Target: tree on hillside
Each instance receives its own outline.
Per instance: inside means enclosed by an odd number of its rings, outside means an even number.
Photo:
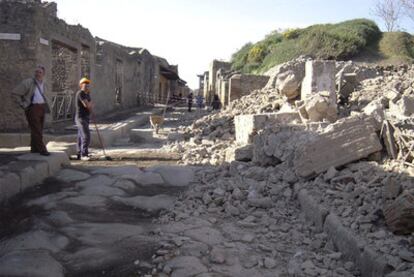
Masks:
[[[406,15],[412,20],[414,21],[414,0],[401,0],[402,6]]]
[[[390,32],[395,31],[398,27],[398,23],[402,16],[403,12],[403,5],[402,1],[405,1],[403,0],[376,0],[376,4],[374,8],[374,15],[378,17],[382,20],[384,21],[387,31]]]

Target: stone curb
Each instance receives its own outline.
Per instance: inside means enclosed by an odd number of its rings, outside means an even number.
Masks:
[[[339,217],[333,213],[331,213],[324,207],[317,202],[309,193],[306,189],[301,189],[298,194],[298,198],[302,211],[304,214],[306,219],[314,224],[319,231],[324,231],[347,260],[352,260],[358,267],[361,272],[361,277],[376,277],[385,276],[393,271],[384,258],[378,253],[370,248],[367,243],[362,238],[358,236],[350,229],[342,225]]]
[[[16,162],[12,166],[20,169],[8,173],[6,164],[6,170],[0,176],[0,204],[6,202],[18,194],[29,188],[41,183],[44,179],[57,173],[63,165],[69,164],[69,156],[74,154],[76,136],[72,135],[67,135],[58,137],[45,136],[45,140],[48,141],[53,138],[48,144],[48,148],[53,155],[47,157],[36,154],[25,154],[18,157]],[[111,144],[118,138],[127,135],[130,130],[138,126],[148,123],[149,119],[150,113],[144,113],[130,118],[126,120],[111,125],[104,129],[100,130],[101,137],[106,147]],[[0,134],[1,147],[5,144],[9,144],[13,147],[30,144],[25,141],[30,139],[30,134]],[[91,133],[91,147],[101,147],[96,131]],[[157,109],[152,113],[160,114],[163,110]]]
[[[3,173],[0,177],[0,205],[8,201],[15,196],[29,188],[42,183],[43,180],[57,173],[63,165],[69,164],[68,154],[64,151],[57,151],[55,152],[51,152],[51,156],[41,156],[38,154],[25,154],[17,157],[17,160],[5,165],[3,168]]]
[[[116,139],[127,135],[130,130],[139,126],[149,123],[149,117],[151,112],[146,112],[144,113],[110,125],[104,128],[99,129],[100,134],[105,146],[111,145]],[[30,134],[26,133],[0,133],[0,148],[13,148],[30,145]],[[68,143],[76,142],[77,136],[76,134],[58,136],[48,135],[44,136],[45,143],[52,142],[70,142]],[[97,133],[93,124],[90,125],[91,133],[91,147],[101,147]],[[163,109],[155,109],[152,113],[155,114],[161,114]]]

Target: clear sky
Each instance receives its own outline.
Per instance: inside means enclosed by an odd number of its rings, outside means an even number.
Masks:
[[[178,64],[181,78],[187,81],[190,87],[194,89],[198,87],[198,80],[196,75],[207,70],[210,62],[214,59],[230,60],[231,55],[245,43],[258,41],[273,30],[284,28],[303,27],[317,23],[333,23],[356,18],[365,18],[374,19],[372,7],[375,0],[55,0],[58,4],[58,16],[71,24],[80,24],[90,30],[92,34],[114,42],[129,46],[146,48],[153,54],[167,58],[170,64]],[[414,24],[407,20],[400,25],[408,31],[412,31]],[[382,30],[383,25],[376,20]]]

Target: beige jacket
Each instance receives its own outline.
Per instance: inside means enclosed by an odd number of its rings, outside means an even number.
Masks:
[[[23,81],[15,88],[14,89],[12,93],[14,95],[19,106],[26,110],[32,103],[32,99],[35,92],[36,86],[35,81],[32,77]],[[46,113],[50,113],[50,107],[49,103],[50,103],[45,94],[46,106]]]

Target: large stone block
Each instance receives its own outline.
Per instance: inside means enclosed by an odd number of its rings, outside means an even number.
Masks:
[[[348,118],[340,122],[330,125],[323,133],[312,136],[311,140],[304,144],[296,150],[293,162],[296,174],[302,177],[311,177],[312,175],[321,173],[332,167],[342,166],[348,163],[362,159],[373,153],[380,151],[382,146],[376,133],[372,121],[362,118],[356,117],[354,118]]]
[[[320,92],[309,97],[305,100],[303,105],[299,107],[299,111],[303,122],[320,122],[324,121],[335,122],[337,119],[337,104],[331,100],[330,93],[328,92]]]
[[[253,156],[253,145],[246,145],[246,146],[231,148],[227,149],[226,154],[226,162],[238,161],[247,162],[252,160]]]
[[[306,71],[305,77],[302,83],[301,94],[301,99],[304,100],[320,92],[325,91],[329,92],[330,97],[332,102],[336,104],[336,96],[335,71],[336,73],[335,65],[335,61],[306,61],[305,73]]]
[[[240,144],[248,144],[252,142],[253,137],[260,129],[264,128],[265,124],[267,120],[267,114],[257,114],[255,115],[244,115],[236,116],[234,120],[236,137],[236,142]]]
[[[55,173],[61,169],[62,165],[68,165],[69,163],[69,159],[66,153],[62,151],[62,152],[56,151],[58,152],[51,152],[51,156],[43,156],[36,154],[31,154],[33,153],[23,155],[18,157],[18,160],[27,161],[45,161],[48,165],[48,173],[50,176],[55,174]]]
[[[302,80],[302,79],[299,78],[301,77],[296,75],[294,71],[289,70],[289,71],[282,73],[277,76],[276,87],[278,89],[279,93],[283,95],[289,99],[289,100],[294,99],[300,95],[300,88]]]
[[[395,233],[400,235],[411,234],[414,230],[414,195],[408,192],[405,192],[389,205],[386,206],[383,210],[386,222],[389,228]]]
[[[33,176],[32,177],[31,182],[32,184],[28,186],[33,186],[33,185],[41,183],[43,180],[50,176],[49,173],[49,165],[47,162],[43,161],[37,161],[39,162],[35,162],[32,167],[34,168],[35,175]]]
[[[38,182],[37,183],[36,173],[34,168],[30,166],[29,166],[22,169],[19,174],[21,181],[21,191],[23,191],[28,188],[37,184]]]
[[[195,180],[195,175],[194,168],[188,167],[178,166],[160,165],[148,169],[148,171],[160,174],[164,180],[167,185],[181,187],[191,185],[189,184]]]
[[[295,77],[295,79],[299,81],[301,83],[305,75],[305,65],[307,60],[310,60],[307,58],[303,57],[299,57],[299,58],[287,62],[283,64],[278,65],[274,67],[267,72],[266,71],[266,75],[270,76],[270,78],[266,86],[267,89],[277,88],[279,85],[278,83],[280,82],[279,75],[283,74],[288,71],[290,71],[294,73]]]
[[[300,115],[296,112],[281,112],[277,113],[262,114],[248,115],[244,115],[236,116],[234,120],[235,126],[236,138],[236,142],[241,145],[249,144],[253,142],[253,139],[259,130],[263,129],[266,125],[277,124],[288,124],[296,121],[300,121]]]
[[[20,192],[21,188],[21,183],[20,179],[18,175],[14,173],[9,173],[0,177],[0,203],[6,201]]]

